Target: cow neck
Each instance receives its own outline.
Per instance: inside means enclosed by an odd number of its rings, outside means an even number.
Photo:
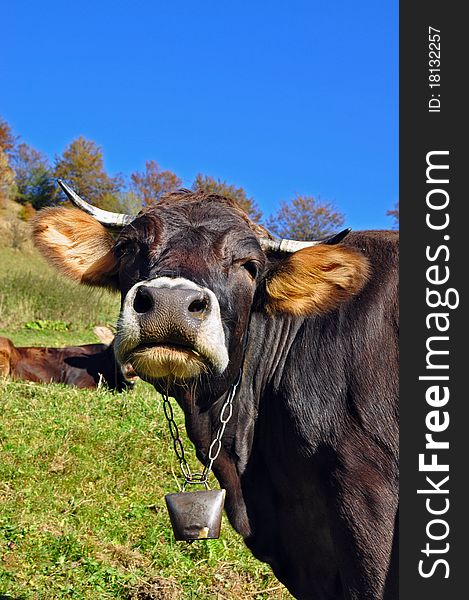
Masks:
[[[192,473],[189,465],[186,460],[183,444],[180,436],[178,427],[174,417],[172,406],[169,397],[168,392],[163,393],[163,405],[165,416],[168,422],[170,434],[173,440],[173,448],[178,459],[184,480],[183,491],[187,485],[198,484],[203,484],[209,489],[208,480],[213,464],[220,454],[222,447],[222,439],[227,425],[232,416],[233,410],[232,404],[236,391],[241,379],[241,370],[237,379],[231,386],[220,412],[218,429],[208,449],[206,462],[202,472]]]
[[[277,388],[284,375],[285,366],[299,331],[304,326],[305,318],[288,315],[283,315],[271,317],[257,313],[250,324],[254,332],[251,336],[250,344],[245,353],[247,357],[243,375],[249,381],[252,392],[256,398],[262,397],[268,387]]]

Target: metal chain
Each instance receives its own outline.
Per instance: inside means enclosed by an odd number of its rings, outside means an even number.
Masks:
[[[178,427],[175,421],[172,407],[167,393],[163,393],[163,405],[164,413],[169,425],[169,429],[173,442],[173,446],[176,456],[179,461],[180,468],[185,480],[183,490],[189,484],[203,484],[209,490],[208,478],[214,462],[219,456],[222,446],[221,440],[226,428],[226,426],[232,416],[233,410],[232,403],[241,378],[241,373],[237,380],[233,385],[222,407],[219,419],[221,424],[208,450],[208,460],[202,472],[192,473],[189,465],[185,457],[184,449],[182,439],[180,436]]]
[[[203,471],[203,476],[207,479],[214,462],[219,456],[222,446],[221,440],[227,424],[232,417],[233,409],[232,403],[240,380],[240,376],[233,386],[221,410],[219,419],[221,424],[214,439],[209,447],[208,456],[208,460]]]
[[[169,429],[173,442],[173,447],[176,455],[179,461],[180,467],[186,481],[192,480],[193,476],[189,465],[186,460],[182,440],[180,436],[178,427],[174,419],[173,409],[166,392],[163,396],[163,405],[164,413],[169,425]]]

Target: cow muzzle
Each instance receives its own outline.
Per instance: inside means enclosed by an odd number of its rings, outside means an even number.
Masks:
[[[120,363],[130,362],[137,373],[144,379],[158,379],[163,378],[188,379],[207,371],[224,372],[228,363],[228,356],[218,300],[212,291],[183,278],[160,277],[152,280],[137,283],[130,289],[125,298],[118,324],[115,346],[116,355]]]

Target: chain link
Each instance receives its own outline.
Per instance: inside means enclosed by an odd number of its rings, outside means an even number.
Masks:
[[[168,422],[170,434],[173,441],[173,447],[180,466],[181,471],[184,477],[183,492],[186,485],[197,484],[203,484],[209,490],[208,478],[214,462],[219,456],[222,446],[221,440],[226,428],[227,424],[232,417],[233,409],[232,403],[241,378],[241,373],[237,380],[233,385],[221,409],[219,419],[221,424],[208,450],[208,460],[202,472],[192,473],[189,465],[185,457],[183,441],[180,436],[178,427],[175,420],[172,406],[167,393],[163,393],[163,408],[165,416]]]

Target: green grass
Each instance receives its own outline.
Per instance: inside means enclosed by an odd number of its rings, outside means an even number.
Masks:
[[[225,518],[221,538],[189,544],[174,541],[164,503],[164,494],[176,491],[180,478],[160,398],[149,385],[139,381],[134,391],[119,394],[103,389],[91,391],[62,386],[0,380],[0,598],[47,600],[71,598],[96,600],[116,598],[129,600],[236,599],[286,599],[291,597],[272,575],[268,567],[254,559]],[[23,345],[69,345],[97,341],[91,329],[96,324],[113,323],[117,317],[118,299],[104,293],[77,287],[53,273],[38,256],[0,248],[0,333]],[[186,453],[195,469],[194,451],[186,439]],[[182,415],[174,403],[175,413],[183,433]]]
[[[37,253],[22,253],[16,250],[0,248],[0,335],[8,335],[15,343],[24,344],[30,338],[46,343],[83,343],[97,341],[92,332],[92,327],[97,324],[115,323],[119,310],[119,297],[106,291],[78,285],[57,274]],[[43,327],[37,330],[43,333],[39,336],[33,336],[31,326],[34,322],[43,322]],[[70,342],[71,334],[74,341]]]
[[[178,598],[252,597],[257,598],[283,597],[261,592],[263,588],[278,587],[268,568],[255,560],[243,546],[242,542],[225,521],[222,539],[189,544],[174,542],[164,504],[164,494],[177,490],[177,461],[170,450],[171,444],[160,399],[148,385],[142,383],[131,393],[115,394],[105,390],[84,391],[57,385],[41,386],[28,383],[3,382],[0,386],[0,412],[3,416],[0,432],[1,455],[0,474],[0,551],[0,590],[15,597],[34,598],[136,598],[146,589],[156,588],[152,598],[166,597],[156,594],[158,584]]]

